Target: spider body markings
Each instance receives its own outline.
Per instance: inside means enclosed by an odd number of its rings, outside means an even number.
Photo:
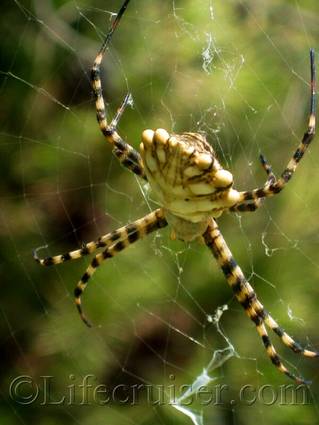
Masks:
[[[189,133],[169,135],[167,131],[163,129],[145,130],[142,135],[142,141],[140,148],[145,173],[150,184],[165,212],[166,218],[177,238],[186,241],[191,241],[203,235],[208,225],[210,217],[219,217],[225,209],[236,204],[239,198],[239,193],[232,188],[233,178],[230,172],[223,169],[219,163],[212,148],[203,135],[195,133]]]
[[[295,152],[279,178],[275,177],[270,166],[264,157],[260,155],[260,162],[266,173],[267,177],[265,184],[259,188],[247,191],[238,191],[233,188],[233,177],[230,172],[222,168],[211,145],[207,142],[205,136],[197,133],[169,134],[165,129],[145,130],[142,134],[142,141],[139,152],[121,138],[117,132],[117,125],[132,97],[128,94],[109,125],[107,121],[100,76],[100,66],[105,52],[130,0],[125,0],[114,20],[96,57],[91,72],[91,80],[95,100],[97,121],[105,138],[113,147],[113,152],[123,166],[148,182],[155,193],[162,207],[127,225],[100,237],[95,241],[83,244],[82,248],[52,257],[40,258],[37,253],[44,247],[37,248],[33,254],[36,261],[44,266],[55,265],[91,254],[102,247],[102,252],[96,254],[74,290],[76,306],[84,323],[91,326],[82,309],[81,296],[94,272],[106,260],[111,258],[128,246],[154,231],[170,225],[174,237],[186,241],[202,239],[212,252],[236,298],[255,325],[264,345],[268,356],[277,369],[299,383],[310,383],[291,372],[284,366],[269,337],[266,326],[276,333],[283,343],[293,351],[308,357],[319,357],[318,352],[305,349],[284,331],[265,309],[234,258],[218,227],[216,220],[224,211],[237,212],[253,212],[259,208],[263,199],[278,194],[290,180],[315,134],[316,95],[314,49],[310,50],[311,85],[310,112],[308,128]]]

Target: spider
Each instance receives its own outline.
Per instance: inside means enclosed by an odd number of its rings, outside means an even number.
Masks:
[[[296,150],[279,178],[275,177],[269,164],[264,157],[260,155],[260,162],[267,175],[266,183],[259,188],[247,191],[238,191],[233,188],[233,177],[230,172],[222,168],[211,145],[207,142],[204,135],[190,132],[179,134],[169,134],[165,129],[147,130],[143,131],[139,152],[123,140],[117,132],[117,125],[125,109],[130,102],[131,96],[127,95],[112,121],[108,124],[100,77],[100,66],[111,39],[127,7],[130,0],[125,0],[115,18],[95,59],[91,72],[91,80],[95,101],[97,119],[101,132],[113,148],[113,152],[122,165],[149,183],[159,200],[162,207],[127,225],[100,237],[95,241],[83,244],[82,248],[63,254],[41,259],[38,255],[39,247],[33,253],[34,259],[43,266],[56,265],[88,255],[100,248],[105,249],[95,256],[74,290],[75,302],[81,318],[86,325],[91,326],[81,307],[81,296],[93,274],[102,263],[145,236],[168,225],[172,227],[172,237],[185,241],[202,240],[212,252],[235,296],[244,309],[249,318],[253,321],[265,347],[267,355],[278,370],[299,383],[309,384],[309,382],[294,374],[283,364],[268,335],[266,326],[276,333],[283,343],[293,351],[308,357],[318,357],[319,353],[304,348],[284,331],[263,306],[235,260],[220,231],[216,221],[225,211],[236,212],[252,212],[260,207],[262,199],[273,196],[281,192],[290,180],[315,134],[316,95],[315,76],[315,58],[314,49],[310,50],[311,87],[310,110],[308,128]]]

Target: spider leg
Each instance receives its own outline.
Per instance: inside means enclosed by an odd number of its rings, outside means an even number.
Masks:
[[[213,219],[205,232],[203,236],[206,244],[210,249],[221,268],[225,276],[228,283],[232,289],[237,299],[244,309],[249,318],[255,323],[258,334],[260,335],[268,356],[277,369],[288,376],[293,379],[298,383],[309,383],[301,377],[296,376],[285,367],[271,342],[264,323],[271,324],[270,316],[261,314],[261,305],[257,298],[256,294],[233,257],[232,254],[219,230],[217,223]]]
[[[257,210],[262,204],[262,200],[261,199],[257,199],[252,201],[248,202],[241,203],[234,206],[229,209],[232,212],[253,212]],[[267,175],[268,176],[267,181],[268,184],[274,183],[276,180],[276,178],[272,170],[272,168],[266,159],[261,153],[260,155],[260,160],[261,164]]]
[[[134,173],[146,180],[148,180],[144,172],[144,168],[139,152],[132,147],[121,139],[115,131],[113,135],[115,141],[114,142],[113,154],[117,157],[120,163]],[[122,104],[118,110],[109,127],[115,130],[128,104],[132,103],[132,97],[129,92],[125,97]]]
[[[75,260],[91,254],[100,248],[107,247],[115,244],[113,243],[122,241],[127,238],[128,232],[131,228],[127,229],[128,226],[124,226],[116,230],[101,236],[95,241],[84,243],[80,249],[75,250],[62,254],[50,257],[42,258],[38,257],[38,252],[42,249],[47,248],[47,246],[42,246],[38,248],[33,251],[33,256],[36,261],[40,264],[44,266],[58,265],[67,261],[71,260]]]
[[[263,154],[260,154],[259,158],[262,166],[266,173],[268,177],[267,179],[267,183],[270,184],[274,183],[276,180],[276,178],[272,170],[272,168],[271,166],[266,159]]]
[[[94,257],[86,271],[78,283],[74,291],[75,302],[81,318],[86,325],[90,327],[91,324],[84,314],[81,305],[81,296],[87,285],[89,280],[103,261],[113,257],[118,253],[126,248],[133,243],[150,233],[167,225],[167,222],[165,218],[163,209],[159,208],[146,216],[131,223],[112,233],[115,235],[119,232],[119,238],[102,252],[98,254]]]
[[[314,351],[303,348],[300,343],[296,341],[288,334],[284,330],[272,317],[269,312],[265,310],[262,304],[256,299],[256,311],[260,317],[262,317],[267,326],[275,332],[280,338],[284,344],[296,353],[300,353],[306,357],[319,357],[319,352]]]
[[[229,209],[229,211],[234,212],[253,212],[257,210],[262,204],[260,199],[257,199],[251,202],[243,203],[234,206]]]
[[[95,99],[97,121],[98,121],[100,129],[108,142],[112,144],[113,148],[113,152],[122,165],[142,178],[146,179],[143,164],[139,152],[135,150],[132,146],[125,142],[119,135],[116,130],[117,125],[125,109],[132,99],[130,93],[126,96],[114,119],[113,119],[109,125],[106,118],[106,112],[101,83],[100,68],[104,54],[111,40],[113,34],[119,23],[121,18],[125,11],[130,0],[125,0],[111,26],[95,59],[91,72],[91,82]]]
[[[310,56],[311,80],[310,114],[308,124],[308,128],[294,154],[288,163],[280,178],[277,179],[271,182],[267,181],[263,187],[247,191],[240,192],[240,203],[261,198],[264,198],[272,196],[282,191],[282,190],[290,180],[304,154],[314,137],[316,125],[316,80],[315,57],[314,49],[310,49]]]

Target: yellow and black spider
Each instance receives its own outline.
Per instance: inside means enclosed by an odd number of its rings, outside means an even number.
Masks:
[[[285,332],[265,309],[257,298],[256,294],[233,257],[215,221],[224,211],[238,212],[255,211],[261,204],[262,199],[279,193],[290,180],[311,141],[315,134],[316,95],[314,50],[310,49],[311,81],[311,91],[310,114],[308,128],[299,145],[280,177],[276,178],[265,158],[260,156],[261,163],[268,176],[265,183],[262,187],[248,191],[238,191],[233,188],[233,175],[222,168],[212,148],[203,135],[197,133],[169,134],[165,129],[145,130],[142,134],[142,142],[140,146],[140,153],[122,139],[117,132],[117,125],[130,99],[130,95],[126,96],[114,119],[108,124],[106,118],[105,105],[102,93],[100,74],[100,65],[111,38],[130,0],[125,0],[112,24],[92,67],[91,78],[95,99],[97,119],[101,130],[106,139],[113,147],[113,152],[122,165],[148,182],[162,206],[144,217],[86,244],[80,249],[63,254],[42,259],[38,255],[39,248],[34,251],[34,259],[43,266],[55,265],[91,254],[99,248],[105,249],[96,255],[75,288],[75,302],[84,324],[91,325],[81,309],[81,296],[90,278],[103,261],[112,257],[146,235],[169,224],[172,229],[172,236],[185,241],[202,239],[214,255],[236,297],[248,316],[255,324],[270,359],[278,369],[299,383],[309,383],[303,379],[293,374],[285,367],[271,342],[266,329],[266,325],[277,334],[284,344],[296,353],[300,353],[307,357],[318,357],[319,353],[305,349]]]

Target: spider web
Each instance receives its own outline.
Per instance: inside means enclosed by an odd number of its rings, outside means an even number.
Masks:
[[[104,35],[122,1],[13,1],[6,4],[2,15],[1,110],[1,222],[2,279],[1,314],[1,424],[27,424],[36,417],[39,423],[97,424],[251,424],[257,422],[279,424],[317,424],[318,361],[297,357],[270,334],[285,363],[296,373],[314,381],[311,387],[298,389],[271,365],[255,330],[234,298],[207,247],[170,240],[169,229],[151,235],[102,266],[95,274],[83,297],[84,308],[95,327],[87,330],[77,316],[73,302],[73,288],[91,260],[85,259],[51,268],[40,268],[31,257],[32,248],[47,245],[43,255],[63,253],[142,216],[157,206],[147,185],[119,166],[97,128],[88,72]],[[118,130],[137,149],[142,129],[163,127],[172,132],[192,131],[205,132],[224,167],[233,173],[238,190],[257,187],[266,180],[257,158],[262,151],[278,175],[283,169],[305,130],[309,98],[309,48],[318,46],[318,6],[316,0],[258,2],[251,0],[131,1],[103,66],[103,85],[110,118],[127,92],[132,92],[133,107],[125,112]],[[288,187],[279,197],[265,201],[262,208],[253,214],[224,215],[218,222],[232,252],[266,307],[288,332],[309,347],[317,348],[318,245],[318,140],[314,141]]]

